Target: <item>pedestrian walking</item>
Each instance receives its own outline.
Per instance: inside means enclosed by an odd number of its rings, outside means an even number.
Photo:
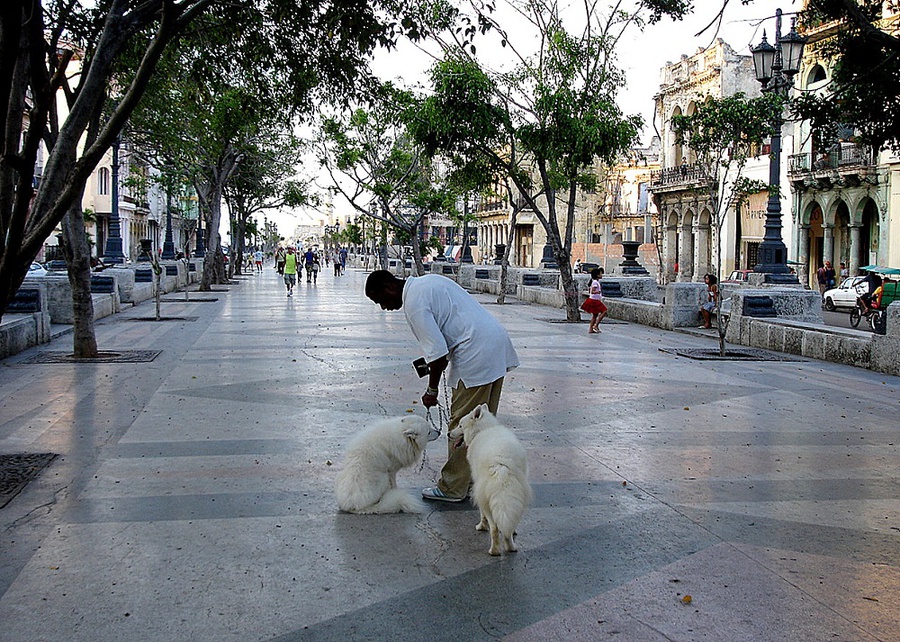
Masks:
[[[254,259],[256,267],[256,272],[261,273],[263,269],[263,263],[264,255],[262,251],[258,249],[254,253]]]
[[[581,306],[581,309],[592,315],[589,327],[589,334],[600,333],[599,324],[607,314],[608,309],[603,300],[602,290],[600,281],[604,272],[603,268],[598,267],[591,270],[590,275],[591,279],[588,296]]]
[[[291,297],[293,292],[293,288],[296,283],[298,268],[297,258],[293,247],[287,247],[283,269],[283,277],[287,290],[287,296]]]
[[[284,270],[286,251],[284,247],[279,246],[275,253],[275,264],[278,274],[282,275],[284,274]]]
[[[453,430],[461,419],[482,403],[487,403],[491,413],[497,413],[505,373],[519,365],[519,359],[507,332],[499,322],[456,282],[440,275],[428,275],[402,280],[385,270],[377,270],[368,276],[365,295],[384,310],[403,310],[408,324],[423,352],[428,371],[428,384],[421,401],[427,409],[438,404],[438,386],[446,371],[446,382],[452,389],[449,430]],[[462,502],[468,495],[471,477],[464,444],[451,444],[448,439],[448,458],[436,486],[423,489],[422,496],[427,499],[450,502]]]
[[[318,254],[310,248],[304,255],[304,262],[306,273],[306,279],[307,283],[315,283],[317,280],[317,276],[320,265]]]
[[[336,249],[332,254],[332,259],[334,276],[337,277],[342,274],[340,254]]]

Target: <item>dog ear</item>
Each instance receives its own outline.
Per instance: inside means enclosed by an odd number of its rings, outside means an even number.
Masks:
[[[476,420],[480,419],[482,417],[483,411],[486,407],[486,404],[481,404],[476,408],[472,417]]]

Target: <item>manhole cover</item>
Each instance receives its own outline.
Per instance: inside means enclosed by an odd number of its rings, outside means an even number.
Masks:
[[[37,476],[57,455],[50,453],[44,454],[10,454],[0,455],[0,509],[5,506],[24,488],[26,484]]]
[[[725,355],[721,356],[717,348],[658,348],[662,352],[699,360],[747,361],[806,361],[806,359],[797,356],[774,353],[763,350],[748,348],[726,348]]]
[[[200,318],[196,316],[162,316],[158,319],[151,317],[135,317],[126,319],[129,321],[144,321],[148,322],[163,321],[187,321],[192,322],[196,321]]]
[[[153,361],[162,351],[158,350],[122,350],[120,351],[101,351],[97,358],[78,358],[69,352],[42,352],[17,363],[23,364],[102,363],[141,363]]]

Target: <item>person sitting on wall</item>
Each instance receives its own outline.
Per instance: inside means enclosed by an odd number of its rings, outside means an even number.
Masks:
[[[707,286],[707,301],[702,304],[699,311],[704,323],[700,328],[707,329],[711,329],[712,314],[715,310],[719,297],[719,289],[717,283],[717,278],[711,274],[704,275],[704,282]]]

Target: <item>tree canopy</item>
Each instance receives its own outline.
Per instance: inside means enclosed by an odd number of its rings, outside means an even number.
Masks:
[[[810,0],[802,14],[802,26],[807,29],[817,29],[831,22],[838,27],[829,31],[830,36],[809,46],[825,61],[833,61],[831,80],[822,92],[800,94],[792,106],[794,116],[810,121],[818,144],[829,145],[839,138],[844,130],[853,129],[856,142],[879,149],[886,147],[900,150],[900,40],[895,22],[887,20],[883,12],[887,3],[877,0]]]

